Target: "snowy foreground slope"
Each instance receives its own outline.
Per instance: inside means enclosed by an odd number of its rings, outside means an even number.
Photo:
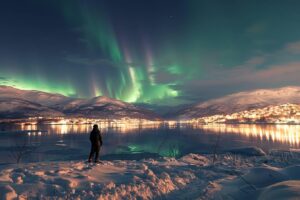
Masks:
[[[254,148],[234,150],[235,153],[248,153],[242,155],[227,153],[219,155],[214,160],[212,155],[189,154],[178,159],[168,158],[147,159],[139,161],[104,161],[98,165],[85,163],[80,161],[31,163],[15,165],[2,165],[0,173],[0,199],[26,199],[33,197],[40,199],[273,199],[286,199],[300,197],[300,154],[293,152],[274,151],[267,155],[263,155],[261,151]],[[262,155],[260,156],[249,156],[250,155]]]

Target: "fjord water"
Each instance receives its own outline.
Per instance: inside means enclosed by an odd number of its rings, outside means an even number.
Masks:
[[[104,144],[101,150],[101,158],[106,160],[117,159],[138,159],[162,156],[171,156],[178,157],[190,153],[211,153],[216,150],[217,152],[223,152],[229,149],[250,146],[256,146],[261,148],[266,151],[273,149],[295,149],[299,148],[300,131],[300,125],[249,125],[245,124],[235,125],[224,125],[220,124],[204,125],[178,125],[173,126],[122,128],[109,128],[101,129],[103,137]],[[93,125],[14,125],[0,125],[0,163],[9,163],[14,162],[14,155],[24,146],[29,149],[29,153],[26,153],[22,158],[22,162],[56,161],[67,160],[86,160],[90,149],[89,134]]]

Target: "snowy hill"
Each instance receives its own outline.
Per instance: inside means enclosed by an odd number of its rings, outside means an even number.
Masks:
[[[214,115],[221,114],[229,114],[242,111],[247,110],[266,107],[272,105],[279,105],[287,103],[300,104],[300,87],[281,87],[283,88],[269,89],[262,89],[242,92],[236,93],[219,98],[200,103],[180,111],[174,115],[181,119],[186,119],[195,118]]]
[[[47,106],[49,106],[57,104],[68,101],[71,98],[62,95],[60,94],[55,94],[43,92],[35,90],[21,90],[13,87],[0,85],[0,97],[2,98],[6,97],[7,98],[14,98],[21,99],[36,103]]]
[[[103,96],[87,99],[73,98],[64,96],[60,94],[55,94],[32,90],[22,90],[7,86],[0,86],[0,118],[15,118],[38,117],[38,116],[47,117],[65,116],[80,117],[105,118],[109,118],[111,119],[123,117],[147,119],[158,119],[159,117],[150,111],[146,110],[125,102]]]
[[[37,117],[35,116],[44,117],[53,117],[64,116],[64,114],[63,113],[45,106],[25,100],[16,98],[0,98],[0,118],[18,118]]]
[[[267,106],[267,107],[248,110],[243,111],[235,113],[223,115],[221,114],[204,117],[198,118],[201,122],[210,123],[265,123],[288,124],[300,124],[300,104],[293,104],[287,103],[287,104]]]
[[[94,118],[96,117],[103,118],[113,118],[128,117],[132,118],[153,119],[158,119],[159,116],[150,111],[137,107],[131,104],[127,103],[114,99],[103,96],[96,97],[89,99],[74,99],[56,106],[58,110],[60,110],[69,116],[82,117],[82,116]]]

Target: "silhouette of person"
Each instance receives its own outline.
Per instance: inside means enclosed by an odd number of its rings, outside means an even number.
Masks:
[[[95,163],[99,162],[99,155],[100,149],[102,145],[102,137],[99,129],[97,124],[96,123],[93,127],[93,129],[90,134],[91,147],[91,151],[89,157],[88,162],[92,162],[93,157]],[[95,158],[94,156],[95,154]]]

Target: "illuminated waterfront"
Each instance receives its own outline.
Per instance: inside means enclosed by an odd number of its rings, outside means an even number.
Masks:
[[[135,156],[139,155],[144,156],[180,156],[189,153],[211,153],[219,137],[222,142],[218,150],[220,152],[227,149],[245,146],[257,146],[267,151],[274,149],[295,149],[299,148],[300,136],[300,125],[267,125],[241,124],[237,125],[229,124],[214,124],[204,125],[188,123],[179,124],[175,121],[166,123],[166,122],[149,123],[142,125],[140,123],[134,124],[116,124],[110,123],[111,126],[105,123],[101,124],[101,130],[103,134],[104,144],[101,154],[103,159],[131,159],[131,155]],[[28,144],[33,145],[38,147],[36,151],[25,159],[25,161],[60,160],[81,159],[85,159],[90,147],[89,146],[88,134],[93,124],[30,124],[13,124],[0,126],[0,141],[2,150],[0,153],[0,164],[9,160],[7,152],[12,149],[16,142],[24,141]]]
[[[240,124],[236,125],[232,124],[213,124],[203,125],[183,124],[179,124],[174,121],[170,121],[169,123],[158,123],[160,122],[145,125],[135,124],[113,124],[110,127],[108,123],[99,124],[103,133],[113,130],[120,133],[126,134],[133,133],[140,130],[145,130],[149,129],[154,130],[158,130],[165,126],[170,129],[183,128],[191,128],[200,130],[202,132],[226,134],[235,134],[243,136],[247,138],[254,138],[262,141],[267,140],[265,141],[284,143],[288,144],[292,146],[298,146],[300,141],[300,125],[268,125],[246,124]],[[48,126],[43,126],[43,133],[39,128],[38,124],[26,124],[28,125],[20,124],[20,131],[27,131],[27,135],[58,134],[67,134],[69,133],[84,134],[89,132],[91,128],[92,124],[52,124]]]
[[[261,141],[276,142],[284,144],[287,144],[291,146],[299,146],[300,136],[300,125],[267,125],[245,124],[233,125],[231,124],[212,124],[208,125],[204,125],[198,126],[195,127],[210,132],[224,134],[235,134],[243,136],[247,138],[253,138]]]

